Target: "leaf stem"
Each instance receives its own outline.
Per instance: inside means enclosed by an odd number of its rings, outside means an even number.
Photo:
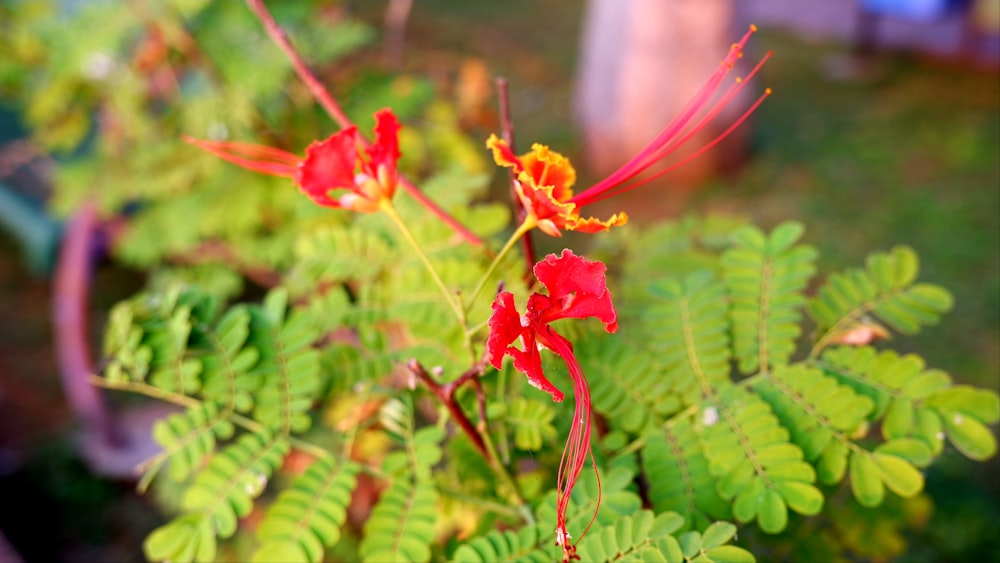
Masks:
[[[478,364],[454,381],[443,385],[436,382],[417,360],[411,358],[406,367],[423,382],[447,409],[456,423],[468,436],[489,464],[495,475],[506,487],[509,492],[511,502],[517,515],[527,523],[534,524],[534,519],[521,494],[519,487],[500,458],[489,431],[485,410],[485,396],[479,378],[482,374],[483,365]],[[465,382],[471,380],[476,390],[481,422],[478,427],[474,426],[455,399],[455,393]]]
[[[438,489],[441,493],[471,505],[483,508],[492,512],[506,516],[523,520],[527,523],[534,524],[529,520],[525,520],[523,512],[517,508],[515,508],[496,502],[466,494],[455,490],[439,486]]]
[[[536,221],[533,216],[527,216],[521,223],[494,258],[472,292],[464,306],[464,313],[469,312],[484,288],[490,277],[499,265],[506,255],[523,236],[536,226]]]
[[[511,112],[508,83],[505,77],[497,77],[496,84],[499,107],[501,131],[502,137],[512,151],[516,151],[515,146],[514,129]],[[532,268],[536,260],[534,245],[530,233],[526,233],[522,239],[522,247],[526,264],[525,281],[529,289],[533,286],[534,280],[532,273]],[[514,207],[516,220],[522,222],[526,219],[527,213],[517,191],[517,176],[512,168],[508,168],[509,188],[510,197]]]
[[[454,398],[455,391],[461,383],[467,381],[470,374],[477,379],[482,370],[482,366],[476,366],[454,382],[443,385],[437,383],[416,359],[410,359],[406,364],[407,369],[425,384],[428,388],[448,411],[455,422],[470,439],[479,452],[489,461],[489,454],[482,435],[471,422]]]
[[[191,409],[204,403],[196,398],[163,390],[143,382],[131,381],[111,381],[91,373],[88,381],[95,386],[108,389],[133,392]],[[335,454],[319,446],[292,436],[285,434],[284,437],[292,447],[315,458],[338,459]],[[228,417],[233,423],[251,432],[258,434],[270,431],[268,427],[250,418],[231,412]],[[362,464],[363,471],[378,477],[385,476],[380,470]]]
[[[466,326],[465,311],[453,293],[447,287],[437,271],[392,204],[391,200],[383,199],[380,208],[387,214],[424,265],[447,302],[452,309],[464,330]]]

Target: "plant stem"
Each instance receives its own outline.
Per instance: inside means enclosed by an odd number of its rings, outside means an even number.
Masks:
[[[520,488],[509,472],[506,466],[500,459],[490,433],[487,427],[487,431],[482,433],[483,441],[489,454],[489,463],[493,468],[495,473],[507,488],[516,510],[520,512],[523,519],[531,524],[534,524],[534,519],[529,510],[520,492]]]
[[[289,60],[298,76],[306,86],[313,97],[333,120],[343,129],[354,125],[330,93],[319,81],[290,41],[287,35],[267,9],[262,0],[246,0],[249,9],[262,23],[268,35]],[[470,244],[481,247],[484,243],[480,238],[432,201],[411,182],[400,175],[398,184],[421,204],[439,218]],[[371,144],[364,138],[359,136],[358,141],[362,148],[368,148]]]
[[[485,410],[485,398],[479,379],[482,373],[482,365],[475,366],[454,381],[443,385],[437,383],[416,359],[411,359],[407,364],[407,368],[419,378],[448,410],[455,422],[469,437],[482,454],[499,480],[507,487],[515,512],[526,522],[533,524],[534,520],[520,492],[520,488],[510,474],[506,466],[500,459],[488,428]],[[463,383],[472,380],[477,392],[481,423],[478,429],[470,421],[455,399],[455,393]]]
[[[507,437],[505,418],[501,417],[498,423],[500,431],[499,434],[500,439],[499,444],[501,460],[504,464],[510,464],[510,449]],[[500,401],[506,401],[506,390],[507,372],[503,369],[499,369],[497,378],[497,396]]]
[[[492,274],[506,255],[521,238],[523,236],[536,226],[536,222],[533,216],[528,216],[524,220],[514,232],[493,260],[486,270],[464,306],[464,313],[469,312]]]
[[[489,453],[487,449],[482,435],[476,429],[457,403],[453,397],[458,386],[455,382],[443,386],[434,381],[424,367],[415,359],[411,359],[406,364],[408,369],[424,383],[447,409],[455,422],[470,439],[483,456],[491,462]],[[458,379],[463,382],[467,380],[466,375],[472,373],[475,378],[481,371],[481,367],[477,366]]]
[[[447,287],[434,267],[392,204],[390,200],[383,198],[381,208],[390,218],[399,230],[404,238],[419,258],[431,276],[449,305],[452,309],[464,330],[466,326],[465,312],[460,303],[455,296]]]
[[[516,152],[514,132],[509,95],[508,81],[502,77],[497,77],[496,83],[498,98],[502,139],[507,143],[511,150]],[[534,282],[532,268],[536,260],[534,245],[530,233],[526,233],[522,239],[522,247],[526,264],[525,279],[526,285],[530,289]],[[527,213],[517,193],[517,176],[512,168],[508,168],[509,185],[510,185],[509,193],[515,212],[515,217],[518,222],[522,222],[527,218]]]
[[[199,407],[203,402],[193,397],[163,390],[151,385],[142,382],[130,381],[111,381],[91,373],[88,381],[95,386],[108,389],[133,392],[188,408]],[[294,448],[315,458],[322,459],[339,459],[337,455],[319,446],[304,440],[286,434],[281,436]],[[271,432],[268,427],[250,418],[234,413],[228,413],[227,418],[237,425],[256,434]],[[379,478],[385,478],[385,474],[380,469],[363,464],[359,464],[363,472]],[[158,454],[154,459],[163,454]]]
[[[529,524],[534,524],[530,520],[526,520],[522,511],[517,508],[515,508],[485,499],[476,497],[454,490],[439,486],[438,489],[441,493],[476,507],[480,507],[492,512],[506,516],[523,520]]]

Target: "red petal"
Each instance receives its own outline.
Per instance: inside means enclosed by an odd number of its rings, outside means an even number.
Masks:
[[[485,145],[492,150],[495,162],[501,166],[513,168],[514,172],[519,174],[525,169],[520,159],[511,149],[507,142],[498,138],[495,134],[492,134]]]
[[[535,265],[534,272],[537,278],[547,289],[554,304],[553,310],[545,314],[545,321],[549,322],[562,318],[578,318],[595,317],[603,322],[608,333],[617,330],[617,316],[606,283],[605,274],[606,268],[604,264],[598,261],[591,261],[576,255],[569,249],[564,249],[560,257],[552,253]]]
[[[322,205],[328,205],[332,202],[336,206],[340,206],[326,194],[335,188],[353,189],[355,185],[355,166],[357,155],[355,142],[356,128],[352,127],[334,134],[324,141],[312,143],[306,150],[306,155],[297,172],[296,181],[302,191]]]
[[[554,402],[562,402],[565,395],[545,377],[542,366],[540,353],[533,338],[534,334],[528,331],[525,335],[525,351],[510,347],[506,352],[512,356],[515,368],[526,375],[530,384],[536,388],[551,395]]]
[[[539,187],[548,186],[552,187],[551,197],[555,200],[561,202],[566,202],[573,196],[572,187],[577,179],[575,170],[567,158],[559,153],[550,150],[548,146],[535,143],[532,147],[532,151],[520,157],[520,161],[528,175],[533,179],[534,185]]]
[[[379,166],[384,166],[390,171],[395,171],[397,162],[401,155],[398,146],[398,132],[400,126],[396,117],[390,109],[383,109],[375,113],[376,124],[374,128],[374,143],[367,150],[371,167],[370,175],[375,177]]]
[[[498,370],[501,366],[503,358],[509,345],[519,337],[524,329],[520,323],[520,316],[514,303],[513,295],[509,292],[502,292],[497,295],[492,307],[493,312],[488,321],[490,331],[487,344],[488,361]]]
[[[535,343],[534,327],[524,327],[521,322],[521,317],[515,307],[513,295],[509,292],[500,292],[492,306],[493,312],[488,322],[490,332],[487,342],[488,361],[496,368],[500,369],[504,355],[509,355],[513,358],[515,368],[526,375],[533,386],[552,395],[554,401],[562,401],[564,396],[544,375],[539,352]],[[524,351],[520,350],[510,345],[523,336]]]

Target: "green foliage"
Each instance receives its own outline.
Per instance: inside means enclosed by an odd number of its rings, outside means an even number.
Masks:
[[[237,530],[237,519],[247,516],[253,507],[253,500],[263,492],[268,480],[288,453],[288,442],[262,432],[258,434],[245,434],[236,442],[224,448],[214,455],[206,468],[197,474],[193,483],[185,492],[181,502],[185,514],[154,530],[147,539],[144,546],[146,555],[150,560],[193,561],[213,560],[217,551],[216,537],[230,538]]]
[[[853,341],[852,329],[875,326],[871,316],[897,331],[909,333],[934,322],[951,304],[947,292],[933,285],[916,283],[917,261],[911,250],[899,248],[888,254],[876,253],[868,261],[868,269],[832,275],[812,300],[804,294],[814,270],[815,249],[799,244],[802,226],[790,223],[777,227],[769,236],[751,227],[735,228],[728,244],[717,247],[717,268],[692,268],[691,248],[698,248],[699,262],[709,254],[691,231],[654,229],[656,233],[671,232],[682,241],[660,240],[659,245],[679,247],[676,264],[665,255],[658,258],[663,268],[679,273],[647,283],[645,296],[632,289],[628,309],[642,326],[641,339],[647,342],[661,381],[672,381],[671,400],[682,400],[658,431],[644,433],[630,418],[638,416],[633,407],[627,416],[607,416],[609,427],[641,435],[636,442],[649,485],[649,496],[655,510],[675,510],[703,530],[714,519],[756,520],[762,531],[777,534],[788,527],[788,509],[810,517],[824,509],[826,495],[817,485],[834,485],[849,477],[854,497],[866,507],[883,503],[886,489],[902,497],[914,497],[924,489],[923,471],[941,452],[945,435],[966,456],[983,460],[995,454],[996,438],[986,427],[997,420],[997,396],[993,392],[956,385],[940,370],[926,370],[917,355],[899,357],[895,352],[835,345]],[[807,305],[818,325],[813,349],[796,360],[795,351],[802,330],[801,309]],[[730,372],[730,357],[749,378],[739,381]],[[646,253],[642,238],[633,246],[639,259]],[[583,349],[584,361],[603,352]],[[618,377],[615,395],[629,388]],[[636,360],[630,357],[621,363],[624,371]],[[872,435],[871,428],[881,428],[881,436]],[[883,336],[873,330],[865,338]]]
[[[405,480],[398,480],[388,490],[384,491],[366,524],[360,550],[363,560],[372,562],[397,561],[427,562],[431,556],[430,545],[434,539],[438,496],[434,487],[426,483],[412,484]]]
[[[204,459],[215,450],[217,437],[225,439],[232,435],[233,429],[231,422],[221,415],[218,408],[214,403],[206,403],[200,406],[192,407],[183,413],[173,414],[156,422],[153,427],[152,434],[154,439],[163,449],[163,457],[156,460],[169,460],[169,477],[180,482],[199,467]],[[148,471],[149,478],[155,475],[155,471]]]
[[[261,142],[296,153],[334,129],[314,109],[281,53],[259,41],[259,26],[240,3],[175,0],[126,12],[104,2],[77,7],[71,34],[51,22],[56,3],[19,3],[10,8],[24,28],[0,25],[0,87],[19,93],[37,144],[77,156],[57,170],[55,208],[68,212],[85,199],[97,202],[105,214],[127,216],[127,233],[112,244],[117,259],[155,271],[148,291],[112,309],[103,348],[105,385],[176,403],[185,409],[156,423],[152,435],[163,451],[144,465],[143,488],[159,475],[176,482],[181,512],[147,537],[144,554],[152,560],[552,561],[563,554],[552,542],[560,443],[566,438],[573,406],[530,391],[520,375],[480,373],[492,292],[499,287],[526,297],[522,260],[511,252],[486,276],[491,253],[467,244],[403,191],[393,200],[407,233],[381,213],[360,215],[317,209],[287,181],[252,174],[179,142],[180,135]],[[950,443],[968,458],[983,460],[996,455],[997,394],[960,385],[918,357],[872,346],[891,331],[909,335],[935,323],[952,305],[948,292],[918,280],[917,255],[905,246],[871,256],[864,267],[814,280],[817,250],[801,242],[805,228],[790,222],[765,233],[736,219],[716,217],[661,224],[637,236],[604,238],[600,251],[617,258],[611,281],[622,328],[616,336],[564,325],[592,389],[597,475],[587,466],[571,497],[567,517],[583,561],[752,561],[750,553],[737,545],[735,521],[750,533],[798,533],[820,518],[831,523],[814,547],[840,542],[853,553],[887,558],[900,550],[865,545],[855,519],[878,507],[921,499],[925,474]],[[365,132],[371,111],[390,104],[404,120],[402,168],[424,192],[496,249],[512,214],[502,205],[481,203],[490,180],[480,146],[466,137],[454,110],[437,96],[431,81],[383,72],[337,73],[344,105]],[[358,50],[373,36],[368,28],[312,1],[273,3],[278,19],[317,68]],[[565,391],[567,378],[546,356],[545,372]],[[463,372],[476,382],[443,401]],[[430,384],[406,367],[412,358],[428,368]],[[255,536],[228,543],[241,528]],[[468,426],[449,424],[459,413]],[[265,516],[246,518],[257,505]]]
[[[234,518],[245,514],[287,450],[295,433],[326,452],[280,490],[256,532],[253,560],[319,561],[334,548],[362,560],[547,561],[561,556],[551,537],[556,492],[543,484],[526,498],[536,507],[532,518],[488,507],[509,503],[510,485],[500,484],[470,442],[444,450],[449,433],[419,393],[406,390],[395,357],[443,362],[431,376],[443,380],[461,364],[462,337],[433,327],[447,322],[448,307],[406,259],[393,259],[322,267],[319,260],[290,271],[301,298],[279,287],[260,302],[222,307],[218,299],[190,287],[137,297],[114,308],[105,343],[108,381],[188,405],[188,409],[158,423],[153,435],[165,450],[146,465],[146,483],[164,466],[172,479],[191,479],[182,498],[182,514],[152,533],[145,547],[150,559],[211,559],[234,532]],[[996,454],[996,438],[988,427],[1000,418],[997,394],[956,384],[942,371],[927,368],[917,355],[844,344],[831,335],[857,322],[860,310],[878,316],[877,295],[838,309],[840,317],[822,326],[811,348],[796,353],[804,306],[816,251],[798,243],[802,228],[792,223],[767,234],[742,226],[716,252],[719,268],[652,280],[621,321],[623,338],[610,338],[597,331],[567,329],[592,388],[594,410],[611,435],[597,459],[609,461],[599,477],[586,469],[572,495],[566,518],[582,557],[595,560],[753,560],[748,551],[731,544],[734,521],[769,534],[794,532],[792,514],[835,520],[849,512],[823,488],[845,483],[860,506],[878,507],[895,498],[918,498],[924,487],[924,472],[943,452],[945,438],[966,456],[982,460]],[[559,459],[549,451],[566,430],[563,406],[526,394],[518,376],[508,388],[484,379],[493,431],[513,466],[526,463],[520,482],[552,483]],[[356,537],[347,525],[347,504],[361,489],[359,473],[370,472],[384,486]],[[470,283],[467,273],[448,270],[449,256],[459,263],[462,251],[445,242],[433,254],[456,287]],[[442,548],[437,541],[449,526],[470,526],[469,513],[477,514],[466,542]],[[912,272],[893,280],[892,296],[908,295],[913,286],[928,294],[941,290],[916,283]],[[378,239],[344,248],[395,248],[391,231],[374,230]],[[324,415],[323,404],[352,404],[353,414]],[[924,302],[888,298],[903,316]],[[417,232],[426,240],[448,240],[443,232],[433,228]],[[314,278],[330,288],[313,296],[304,281]],[[334,437],[313,425],[317,419],[340,430]],[[368,452],[357,461],[340,456],[358,448]],[[549,366],[547,371],[558,385],[567,377]],[[460,401],[458,407],[474,413],[475,403]],[[396,296],[401,281],[413,291]],[[226,446],[237,428],[243,429],[236,442]],[[885,265],[885,254],[869,263]],[[489,529],[502,521],[506,531]]]
[[[348,462],[338,468],[331,459],[320,459],[313,463],[284,490],[270,507],[256,534],[261,545],[253,555],[252,561],[316,562],[323,560],[324,548],[329,548],[339,541],[347,513],[347,507],[356,484],[356,476],[360,469],[356,464]]]
[[[549,405],[537,400],[520,397],[515,399],[504,419],[513,427],[514,441],[517,448],[524,450],[536,451],[541,449],[545,441],[551,442],[556,435],[556,430],[552,423],[555,412]]]
[[[255,316],[255,330],[249,338],[259,352],[259,360],[255,370],[263,380],[259,396],[254,405],[254,418],[273,428],[278,429],[285,433],[305,431],[312,424],[308,412],[319,389],[320,353],[311,346],[321,336],[313,317],[305,313],[286,315],[287,291],[277,290],[271,292],[265,300],[262,308],[251,309]]]
[[[693,528],[702,529],[708,526],[712,519],[731,519],[731,507],[720,495],[715,486],[716,480],[709,471],[708,463],[689,418],[679,418],[673,424],[665,426],[661,432],[647,434],[643,458],[643,468],[646,474],[659,476],[656,480],[651,480],[649,496],[654,509],[658,512],[669,510],[679,513]]]
[[[466,563],[486,563],[492,561],[515,561],[522,560],[532,553],[539,542],[539,531],[537,527],[529,526],[516,531],[507,531],[503,532],[494,530],[461,545],[455,551],[451,561]]]
[[[641,321],[644,329],[651,337],[652,351],[659,365],[660,376],[672,384],[674,393],[685,407],[695,404],[704,395],[711,394],[714,386],[727,385],[731,355],[725,286],[714,279],[710,272],[701,271],[682,279],[664,278],[653,282],[649,289],[652,299]]]
[[[815,249],[807,246],[795,246],[805,229],[799,223],[786,223],[776,228],[767,239],[755,228],[745,228],[733,234],[734,246],[724,253],[721,261],[724,268],[731,301],[730,312],[734,336],[733,349],[743,373],[752,373],[760,369],[766,371],[769,365],[786,363],[795,350],[796,340],[801,333],[799,322],[804,299],[802,292],[814,272]]]
[[[873,315],[895,330],[905,334],[914,334],[923,326],[934,325],[941,315],[952,307],[952,298],[946,290],[930,284],[913,284],[919,269],[917,255],[909,247],[896,247],[889,253],[876,253],[869,256],[866,269],[852,269],[846,272],[832,275],[818,291],[817,296],[809,301],[808,309],[823,335],[818,339],[815,350],[825,346],[858,325],[866,323],[868,315]]]

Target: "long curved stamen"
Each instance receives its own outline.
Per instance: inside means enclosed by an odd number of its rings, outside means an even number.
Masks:
[[[566,527],[566,515],[572,491],[581,474],[584,465],[588,457],[594,462],[590,443],[591,433],[591,398],[588,383],[568,341],[550,330],[545,339],[545,345],[562,358],[567,367],[574,386],[574,418],[560,462],[557,483],[557,525],[556,532],[557,542],[562,546],[566,560],[573,558],[575,547],[570,544],[570,534]],[[594,469],[598,479],[598,492],[597,507],[589,523],[577,540],[585,536],[595,521],[601,500],[600,478],[594,463]]]
[[[677,169],[705,153],[719,143],[743,123],[772,92],[769,87],[743,114],[721,133],[705,145],[681,160],[654,174],[629,184],[616,186],[608,190],[599,197],[588,202],[598,201],[630,191],[667,174]],[[582,206],[586,203],[578,203]]]
[[[685,143],[721,113],[744,88],[756,74],[764,63],[771,57],[772,53],[768,52],[747,75],[746,77],[738,78],[697,122],[689,128],[685,134],[666,143],[654,153],[654,162],[659,160]],[[749,113],[745,113],[743,117],[737,120],[740,124]],[[731,131],[733,127],[726,130]]]
[[[708,81],[692,98],[675,118],[637,155],[609,176],[596,184],[573,197],[571,201],[581,206],[598,201],[620,192],[623,185],[631,180],[684,143],[719,114],[735,97],[757,72],[765,61],[770,57],[770,53],[763,57],[745,78],[730,86],[700,119],[696,119],[718,90],[724,78],[733,68],[737,59],[742,56],[742,49],[750,37],[756,30],[756,26],[752,26],[738,43],[734,44],[726,58],[722,61]]]
[[[210,141],[198,139],[186,135],[181,138],[190,144],[194,145],[216,156],[242,167],[261,173],[278,176],[293,177],[296,169],[301,160],[300,156],[276,148],[250,143],[235,141]]]

